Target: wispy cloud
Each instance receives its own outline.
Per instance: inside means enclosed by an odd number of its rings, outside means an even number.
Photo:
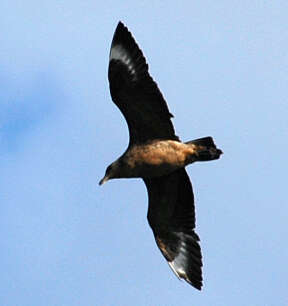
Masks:
[[[44,124],[46,119],[55,113],[55,109],[59,107],[59,101],[64,101],[64,96],[55,80],[52,76],[47,76],[46,74],[42,73],[29,78],[29,80],[24,82],[14,81],[10,77],[5,78],[2,74],[1,78],[6,90],[1,92],[0,123],[0,151],[10,151],[16,149],[19,142],[22,142],[26,135],[30,133],[42,124]]]

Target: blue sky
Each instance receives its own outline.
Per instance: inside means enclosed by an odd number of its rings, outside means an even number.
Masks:
[[[136,1],[64,1],[28,1],[1,1],[0,6],[0,210],[0,304],[6,306],[57,305],[144,305],[283,306],[288,304],[287,285],[287,159],[288,112],[287,86],[288,78],[287,1]],[[114,180],[99,188],[98,181],[103,177],[105,168],[123,152],[128,142],[128,131],[122,115],[111,101],[107,77],[108,55],[113,34],[119,19],[127,25],[142,49],[150,66],[150,73],[157,82],[175,117],[173,121],[178,135],[185,141],[211,134],[224,153],[219,161],[195,164],[188,167],[196,198],[197,232],[200,236],[204,260],[204,289],[199,292],[175,277],[157,248],[146,218],[148,197],[142,180]]]

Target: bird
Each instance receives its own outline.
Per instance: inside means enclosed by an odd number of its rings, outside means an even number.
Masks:
[[[195,231],[195,213],[193,189],[185,167],[193,162],[214,160],[218,159],[222,153],[216,146],[211,136],[201,138],[186,142],[181,142],[175,131],[171,120],[173,116],[169,111],[167,104],[155,81],[150,76],[147,62],[140,48],[126,26],[120,21],[115,30],[111,45],[109,58],[108,77],[111,97],[126,119],[129,132],[129,143],[125,152],[115,161],[107,167],[104,177],[100,180],[99,185],[104,184],[107,180],[125,178],[142,178],[145,184],[148,194],[148,211],[147,218],[154,235],[156,243],[172,270],[180,280],[182,279],[200,291],[203,283],[202,272],[202,257],[199,237]]]

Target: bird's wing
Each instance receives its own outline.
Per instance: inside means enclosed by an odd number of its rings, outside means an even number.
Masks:
[[[196,288],[200,290],[202,285],[202,259],[198,236],[194,231],[195,223],[194,197],[191,183],[185,169],[180,169],[170,174],[165,176],[148,179],[144,179],[148,192],[149,201],[148,218],[149,223],[152,229],[158,246],[164,256],[172,269],[178,278],[182,278]]]
[[[110,52],[108,76],[110,85],[110,90],[112,99],[122,112],[127,122],[130,135],[130,144],[141,143],[155,139],[172,139],[177,140],[173,126],[170,118],[173,117],[170,113],[167,105],[160,91],[148,72],[148,66],[142,52],[126,27],[120,21],[113,36]]]

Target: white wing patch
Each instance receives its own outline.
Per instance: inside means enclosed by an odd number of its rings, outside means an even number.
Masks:
[[[182,278],[187,279],[187,276],[185,271],[187,267],[187,259],[184,252],[185,248],[185,242],[183,241],[181,241],[180,249],[179,250],[179,254],[175,257],[173,261],[169,262],[168,263],[171,268],[178,278]]]
[[[135,66],[130,56],[127,52],[120,44],[112,46],[109,59],[110,61],[114,59],[115,60],[119,60],[127,66],[129,71],[133,76],[133,79],[136,80],[136,71]]]

